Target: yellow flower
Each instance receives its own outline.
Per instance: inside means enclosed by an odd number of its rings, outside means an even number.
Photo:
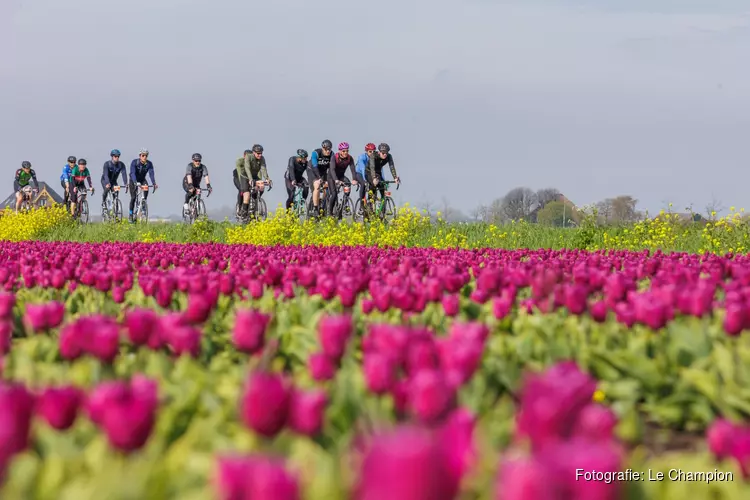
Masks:
[[[603,391],[601,390],[596,390],[593,396],[593,401],[597,402],[601,402],[605,400],[605,395]]]

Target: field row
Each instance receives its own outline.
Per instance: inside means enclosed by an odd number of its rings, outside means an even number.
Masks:
[[[750,490],[741,479],[750,466],[749,432],[737,423],[750,417],[750,346],[744,331],[750,327],[750,258],[620,252],[467,250],[282,247],[124,243],[89,244],[26,242],[0,244],[0,342],[4,384],[0,391],[0,464],[7,471],[3,498],[352,498],[453,499],[460,491],[478,498],[618,498],[626,492],[634,498],[697,495],[739,499]],[[613,472],[627,470],[715,472],[712,476],[684,476],[685,481],[575,482],[576,468]]]

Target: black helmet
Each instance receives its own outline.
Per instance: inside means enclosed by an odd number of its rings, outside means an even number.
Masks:
[[[256,144],[252,147],[252,151],[258,153],[262,153],[264,150],[262,146],[258,144]]]
[[[75,156],[69,156],[67,160],[68,163],[76,163],[77,160]]]
[[[84,159],[82,158],[78,160],[78,165],[86,165],[87,163],[88,162]]]
[[[247,155],[252,153],[252,150],[250,149],[246,149],[243,154],[243,155]]]
[[[192,160],[195,161],[202,161],[202,157],[201,154],[197,153],[196,153],[192,155]]]
[[[298,149],[297,152],[297,156],[304,159],[308,157],[308,153],[306,150],[302,149]]]
[[[378,151],[382,152],[387,153],[390,151],[390,146],[386,143],[380,143],[378,147]]]
[[[332,149],[333,143],[332,145],[332,141],[328,140],[324,140],[321,144],[321,147],[325,149]]]
[[[31,163],[28,161],[23,161],[22,164],[22,168],[26,169],[30,169],[31,167]]]

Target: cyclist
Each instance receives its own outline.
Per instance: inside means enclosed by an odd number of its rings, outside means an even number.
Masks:
[[[77,165],[72,169],[71,173],[69,186],[70,212],[74,215],[77,199],[75,195],[77,189],[81,189],[86,190],[85,183],[87,180],[92,196],[94,192],[90,172],[87,167],[87,161],[82,158],[78,160]]]
[[[39,187],[35,172],[32,168],[30,161],[23,161],[21,168],[16,171],[14,181],[14,190],[16,194],[16,205],[15,210],[18,211],[22,202],[22,195],[21,190],[28,185],[32,181],[34,185],[34,192],[38,192]]]
[[[131,222],[134,222],[134,218],[133,213],[135,206],[137,191],[142,184],[146,184],[146,177],[148,174],[155,191],[158,187],[155,182],[154,173],[154,168],[152,162],[148,160],[149,152],[147,149],[141,149],[139,153],[139,158],[133,160],[130,165],[129,184],[130,195],[129,216]],[[143,195],[146,200],[148,196],[148,191],[144,191]]]
[[[62,173],[60,177],[61,185],[63,189],[64,195],[64,203],[67,209],[69,198],[68,200],[69,188],[69,180],[72,169],[76,164],[77,160],[75,156],[69,156],[66,164],[63,168]]]
[[[351,186],[352,183],[350,179],[345,176],[347,168],[351,170],[353,178],[356,174],[355,167],[355,163],[353,159],[349,154],[349,143],[343,142],[338,145],[338,152],[332,157],[328,174],[329,191],[328,204],[329,213],[332,215],[338,195],[338,190],[341,185]]]
[[[305,201],[309,193],[309,184],[303,176],[309,167],[308,156],[308,152],[303,149],[298,149],[296,156],[291,156],[288,161],[288,168],[284,175],[285,183],[288,196],[286,203],[286,210],[292,207],[295,189],[299,184],[303,189],[303,198]]]
[[[400,185],[400,180],[395,169],[393,157],[390,153],[390,146],[385,143],[381,143],[378,147],[377,153],[370,156],[366,173],[366,181],[373,186],[379,191],[381,196],[385,196],[385,185],[381,183],[382,179],[382,169],[387,163],[392,176],[396,183]]]
[[[110,154],[112,159],[104,163],[101,181],[103,191],[102,200],[102,206],[105,211],[106,209],[106,201],[108,193],[112,191],[113,187],[118,186],[117,178],[119,174],[122,176],[123,184],[126,188],[126,193],[128,185],[126,173],[126,167],[124,163],[120,161],[121,154],[119,150],[113,149]]]
[[[374,143],[368,143],[365,147],[365,152],[360,155],[357,160],[355,169],[354,182],[359,185],[359,196],[360,200],[364,201],[365,195],[368,188],[366,177],[368,164],[376,149],[377,149]]]
[[[260,144],[256,144],[250,149],[251,153],[245,152],[243,158],[238,159],[236,163],[236,168],[238,179],[238,183],[242,196],[242,206],[239,214],[245,217],[250,209],[251,196],[250,185],[251,178],[261,196],[263,195],[265,183],[273,187],[267,172],[266,161],[263,155],[264,148]],[[255,201],[258,195],[256,191],[252,191],[252,201]]]
[[[327,173],[329,168],[332,156],[332,142],[329,140],[325,140],[321,143],[321,147],[313,151],[311,157],[311,165],[308,171],[308,179],[313,188],[313,203],[316,216],[319,212],[320,184],[326,181],[327,177]]]
[[[192,155],[192,161],[187,165],[185,178],[184,176],[182,184],[183,189],[186,193],[185,198],[185,202],[183,208],[184,213],[188,212],[190,199],[195,195],[196,187],[200,189],[201,180],[205,177],[208,191],[211,193],[212,189],[210,182],[208,170],[206,166],[202,162],[202,155],[198,153]]]

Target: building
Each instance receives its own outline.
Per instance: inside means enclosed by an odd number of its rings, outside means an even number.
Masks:
[[[64,199],[45,182],[39,181],[39,191],[33,201],[34,205],[40,207],[50,206],[55,204],[64,203]],[[15,192],[13,192],[0,204],[0,208],[15,208],[16,198]]]

